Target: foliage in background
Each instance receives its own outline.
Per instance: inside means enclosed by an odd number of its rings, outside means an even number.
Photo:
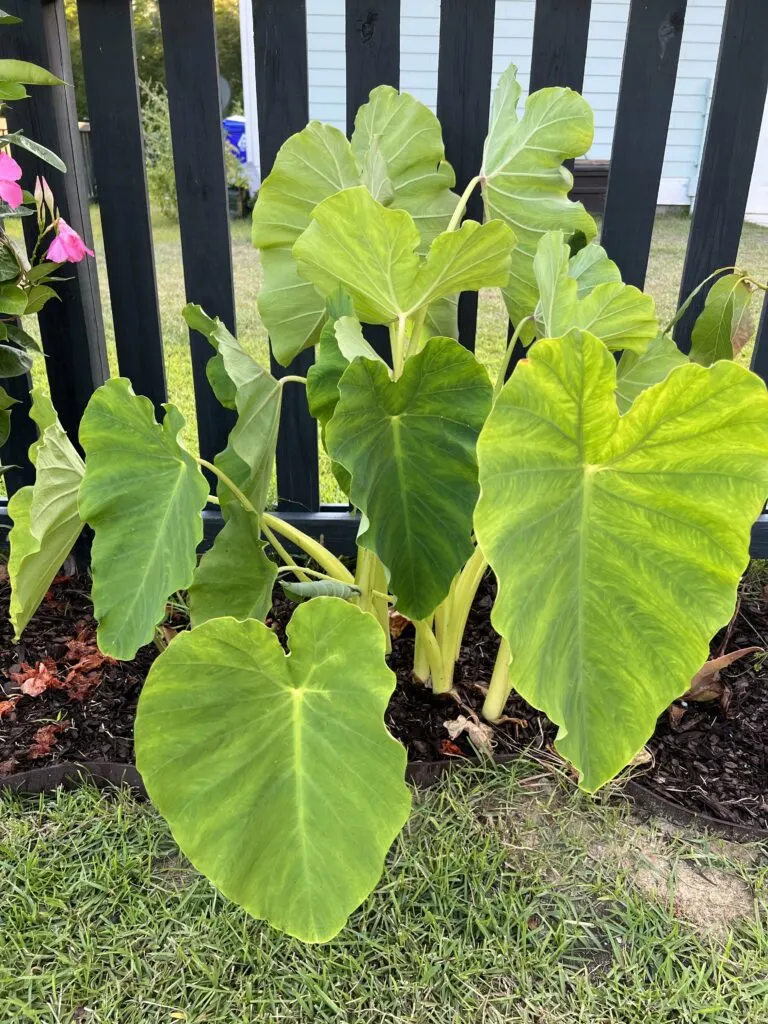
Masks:
[[[165,83],[161,27],[157,0],[133,0],[134,26],[136,45],[138,74],[141,81],[153,85]],[[243,100],[243,90],[238,9],[238,0],[215,0],[216,27],[220,74],[227,80],[232,91],[231,109],[241,109]],[[78,116],[87,120],[88,110],[83,71],[79,27],[77,15],[77,0],[64,0],[71,48],[73,78],[76,92]]]
[[[178,220],[177,196],[170,128],[170,119],[167,92],[162,82],[149,82],[141,81],[140,88],[145,145],[147,180],[150,199],[165,216],[174,221]],[[243,168],[226,139],[222,133],[227,182],[230,187],[246,189],[249,183]]]

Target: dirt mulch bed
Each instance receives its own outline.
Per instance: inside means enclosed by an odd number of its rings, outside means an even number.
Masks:
[[[71,761],[133,762],[132,726],[141,685],[157,652],[153,645],[142,649],[132,663],[117,663],[99,656],[86,577],[57,580],[19,644],[14,646],[7,614],[8,585],[0,582],[0,776]],[[679,702],[661,717],[648,747],[653,762],[641,769],[643,785],[669,800],[727,822],[768,828],[768,664],[759,656],[738,661],[721,673],[722,699],[703,703]],[[490,578],[483,583],[474,606],[455,677],[457,698],[438,698],[410,681],[414,640],[408,629],[394,642],[391,663],[399,682],[386,715],[389,728],[407,747],[411,761],[432,761],[470,756],[475,752],[466,731],[451,737],[445,723],[479,714],[498,645],[489,620],[495,586]],[[742,587],[739,609],[731,626],[712,641],[714,654],[757,645],[768,648],[768,590],[756,576],[748,576]],[[556,731],[548,719],[513,693],[506,708],[506,722],[493,730],[496,754],[510,754],[525,748],[550,753]],[[281,639],[293,606],[276,592],[273,624]]]

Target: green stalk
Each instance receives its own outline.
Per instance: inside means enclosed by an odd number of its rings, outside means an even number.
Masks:
[[[506,349],[504,358],[498,374],[494,388],[493,399],[495,401],[505,382],[506,375],[510,360],[516,344],[520,336],[523,327],[528,321],[532,321],[534,317],[530,315],[521,320],[515,329]]]
[[[286,567],[291,569],[301,582],[309,582],[311,578],[295,562],[295,561],[284,547],[271,529],[260,519],[260,527],[269,542],[275,551],[283,561]]]
[[[506,640],[502,638],[500,644],[489,688],[481,712],[482,716],[488,721],[497,722],[502,716],[511,688],[511,684],[509,680],[509,672],[511,657],[510,649]]]
[[[355,579],[351,572],[344,566],[342,562],[320,543],[289,523],[270,513],[263,512],[260,517],[261,523],[287,539],[316,562],[335,580],[354,585]]]
[[[462,570],[454,584],[448,598],[449,608],[446,626],[441,645],[443,659],[446,666],[453,666],[459,657],[461,642],[466,626],[468,616],[478,588],[488,565],[479,547],[476,547],[475,551]]]
[[[393,374],[393,379],[397,380],[402,374],[405,358],[406,338],[407,316],[400,316],[396,326],[395,323],[389,325],[391,351]]]
[[[450,692],[452,684],[452,676],[446,677],[444,660],[436,639],[427,620],[413,622],[417,638],[423,644],[423,654],[428,664],[432,682],[432,689],[435,694],[441,694]]]
[[[736,266],[721,267],[714,271],[702,281],[698,285],[688,296],[678,309],[672,319],[663,330],[663,334],[669,334],[670,332],[685,313],[699,292],[712,280],[722,274],[738,270]]]
[[[462,194],[446,229],[449,232],[456,230],[465,212],[470,197],[475,188],[481,181],[481,177],[479,175],[472,178]]]
[[[430,667],[426,643],[423,631],[416,627],[416,632],[414,648],[414,658],[412,674],[414,679],[418,682],[427,685],[430,675]],[[425,622],[427,630],[431,632],[432,620],[430,619]]]
[[[244,509],[249,512],[258,515],[258,512],[250,501],[231,479],[220,469],[210,462],[198,456],[193,456],[199,465],[207,469],[217,477],[232,493],[238,500]]]
[[[372,604],[374,613],[381,625],[385,635],[385,646],[387,654],[391,653],[392,643],[389,622],[389,598],[387,593],[388,585],[384,566],[380,559],[376,556],[373,575]]]

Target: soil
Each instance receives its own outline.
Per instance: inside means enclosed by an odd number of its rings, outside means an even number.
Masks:
[[[0,580],[0,776],[69,761],[133,761],[132,729],[136,706],[144,678],[158,652],[154,646],[143,648],[132,663],[116,663],[98,655],[87,577],[57,579],[19,644],[14,644],[7,612],[9,587]],[[754,654],[722,670],[719,699],[703,702],[679,701],[659,718],[656,731],[648,745],[649,763],[633,770],[646,787],[690,810],[699,811],[728,822],[768,828],[768,661]],[[431,761],[472,756],[483,735],[450,735],[445,723],[476,723],[496,656],[497,640],[489,621],[495,586],[490,576],[482,584],[472,610],[455,677],[455,696],[440,698],[411,681],[413,638],[410,628],[394,641],[390,663],[399,681],[386,715],[389,729],[407,747],[410,761]],[[504,723],[491,731],[495,754],[509,754],[525,749],[551,758],[556,730],[546,717],[513,693],[507,704]],[[751,646],[768,647],[768,587],[749,573],[741,587],[739,607],[732,623],[712,641],[713,656]],[[293,606],[276,590],[271,623],[282,640]]]

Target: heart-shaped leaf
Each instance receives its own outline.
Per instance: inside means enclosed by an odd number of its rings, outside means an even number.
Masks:
[[[511,230],[499,220],[482,225],[472,221],[465,222],[458,231],[441,233],[433,242],[423,262],[416,253],[421,238],[413,220],[404,210],[387,209],[375,201],[363,186],[339,192],[316,207],[310,225],[294,245],[293,251],[300,274],[312,282],[321,294],[327,296],[340,286],[352,297],[358,318],[363,322],[387,324],[409,315],[430,303],[458,292],[505,284],[509,276],[510,251],[515,239]],[[350,249],[349,238],[363,237],[366,244]]]
[[[275,634],[257,620],[214,619],[178,637],[154,663],[141,694],[135,729],[137,764],[148,791],[187,857],[229,898],[272,925],[309,942],[325,941],[337,933],[379,880],[387,850],[408,817],[411,797],[404,781],[406,751],[389,734],[382,719],[396,680],[384,661],[384,635],[375,619],[347,602],[329,596],[298,605],[287,631],[291,654],[286,657]]]
[[[196,570],[188,593],[190,620],[193,626],[219,616],[231,616],[238,619],[254,618],[263,620],[271,609],[273,588],[277,575],[277,565],[265,554],[265,543],[261,539],[258,516],[248,512],[236,503],[229,510],[228,518],[209,551],[204,554]]]
[[[434,337],[418,355],[408,358],[401,379],[392,381],[383,363],[358,358],[348,366],[339,384],[340,399],[326,430],[329,453],[351,474],[351,501],[368,519],[357,541],[376,553],[391,574],[391,590],[398,596],[398,610],[411,619],[425,619],[447,595],[452,579],[472,553],[472,515],[478,492],[475,448],[477,437],[490,407],[492,389],[483,366],[454,339]]]
[[[753,287],[743,274],[734,273],[721,276],[712,286],[707,295],[704,306],[692,329],[690,357],[691,361],[706,366],[722,359],[732,359],[750,338],[753,328],[750,313],[750,309]]]
[[[518,119],[517,109],[521,93],[515,65],[511,65],[500,78],[494,97],[490,129],[485,145],[481,178],[487,219],[500,218],[513,228],[518,243],[512,255],[510,280],[503,293],[511,320],[515,324],[533,313],[539,297],[533,270],[533,261],[539,239],[546,231],[559,229],[570,235],[579,230],[588,241],[596,234],[596,224],[580,203],[572,202],[566,198],[573,184],[573,176],[562,164],[564,160],[582,155],[590,148],[593,136],[593,113],[583,97],[569,89],[559,88],[543,89],[529,96],[522,118]],[[528,324],[523,330],[523,340],[530,341],[534,329]]]
[[[498,579],[499,591],[492,615],[494,626],[509,643],[512,655],[510,678],[515,690],[560,726],[557,748],[578,768],[585,789],[596,790],[631,760],[653,732],[657,716],[688,688],[691,679],[707,658],[711,636],[731,618],[740,576],[747,564],[751,529],[768,493],[768,397],[763,383],[743,367],[723,361],[708,369],[690,364],[676,369],[661,383],[644,391],[621,418],[615,401],[616,369],[613,357],[597,337],[574,330],[565,337],[537,342],[501,391],[478,443],[481,493],[475,516],[476,538]]]
[[[578,254],[576,275],[571,273],[568,246],[562,232],[548,232],[540,239],[534,261],[534,273],[541,298],[536,312],[540,335],[544,337],[560,337],[573,327],[588,330],[599,338],[613,351],[628,350],[642,353],[659,331],[653,299],[633,286],[623,284],[620,280],[602,281],[588,288],[585,279],[594,281],[598,277],[613,276],[610,261],[596,258],[588,266],[584,257],[579,260],[580,254],[596,247],[588,246]]]
[[[196,549],[203,536],[202,511],[207,501],[208,487],[194,460],[176,439],[185,422],[177,408],[168,402],[162,426],[156,422],[151,402],[146,397],[135,395],[127,378],[113,378],[94,392],[81,421],[80,440],[86,454],[86,469],[79,496],[80,515],[95,531],[91,559],[93,578],[92,593],[101,651],[119,659],[132,659],[139,648],[152,640],[154,628],[162,620],[169,595],[190,585],[196,565]]]
[[[13,525],[9,535],[10,549],[8,568],[11,585],[10,617],[17,639],[37,609],[56,574],[68,556],[82,529],[82,524],[78,510],[78,493],[84,471],[83,461],[59,424],[49,398],[36,388],[32,392],[32,404],[30,415],[39,428],[40,436],[30,448],[30,459],[36,466],[36,477],[34,485],[21,488],[10,498],[8,509]]]

